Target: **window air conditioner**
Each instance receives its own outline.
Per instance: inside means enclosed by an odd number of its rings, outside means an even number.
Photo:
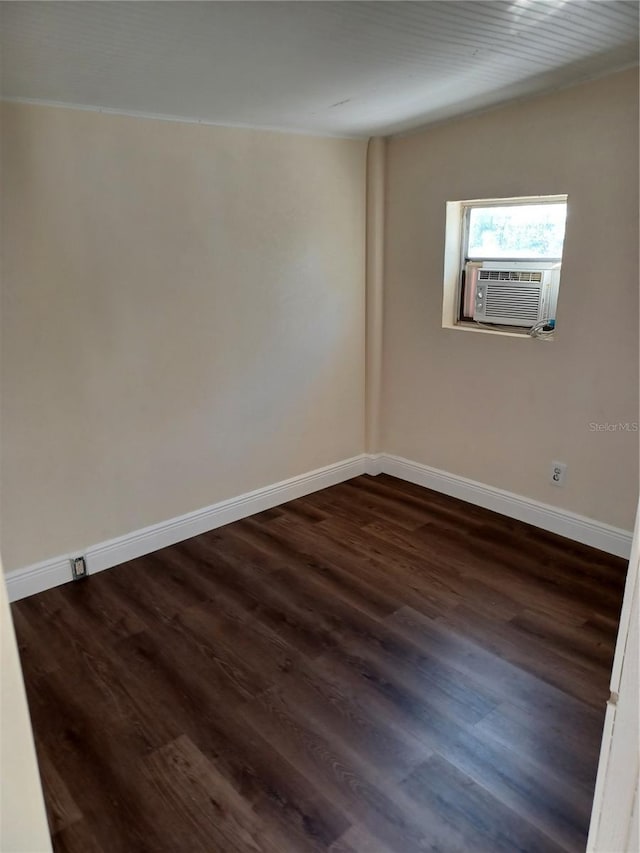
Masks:
[[[479,322],[498,325],[510,325],[522,327],[531,327],[543,320],[555,320],[560,268],[560,263],[540,262],[485,262],[474,271],[475,287],[473,319]]]

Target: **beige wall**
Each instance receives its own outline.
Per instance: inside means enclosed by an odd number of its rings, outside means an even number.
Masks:
[[[364,229],[365,143],[157,121],[51,107],[2,105],[2,525],[0,544],[9,570],[100,542],[364,451]],[[555,94],[388,141],[381,449],[629,529],[637,490],[637,432],[590,432],[589,423],[635,422],[638,417],[638,167],[637,72],[630,71]],[[568,192],[569,212],[556,341],[548,343],[441,329],[444,218],[446,200]],[[552,458],[569,463],[567,485],[560,490],[547,483]]]
[[[48,107],[8,104],[2,106],[3,301],[2,306],[2,553],[7,570],[90,545],[362,452],[364,421],[364,234],[365,142],[183,124]]]
[[[0,568],[0,754],[2,758],[2,783],[0,787],[0,849],[6,853],[50,853],[51,845],[36,756],[18,650],[5,586]]]
[[[588,424],[638,421],[638,90],[636,69],[540,98],[389,141],[388,149],[382,445],[386,451],[628,529],[632,527],[638,484],[638,432],[591,432]],[[569,193],[569,206],[556,341],[542,342],[442,329],[443,244],[446,200]],[[568,463],[567,486],[558,489],[548,483],[551,459]]]

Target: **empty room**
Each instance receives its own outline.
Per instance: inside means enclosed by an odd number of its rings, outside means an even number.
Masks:
[[[639,428],[638,3],[628,0],[427,0],[423,2],[82,2],[0,2],[0,532],[2,615],[0,850],[5,853],[615,853],[638,851],[638,498]]]

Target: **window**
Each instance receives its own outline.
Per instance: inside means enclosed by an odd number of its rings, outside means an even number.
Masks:
[[[511,199],[498,199],[451,202],[447,204],[447,244],[445,248],[445,312],[443,325],[471,327],[544,337],[550,337],[555,329],[557,303],[567,211],[567,195],[559,196]],[[447,287],[454,292],[447,294]]]

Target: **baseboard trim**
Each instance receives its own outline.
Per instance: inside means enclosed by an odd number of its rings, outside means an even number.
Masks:
[[[69,554],[9,572],[5,576],[9,600],[14,601],[71,581],[70,558],[79,554],[85,554],[89,575],[93,574],[227,524],[368,472],[369,460],[366,454],[362,454],[212,505],[207,507],[130,533],[96,545],[78,549]]]
[[[626,559],[630,556],[632,532],[619,528],[497,488],[394,455],[382,454],[380,460],[381,472],[499,513]]]
[[[371,476],[376,476],[383,473],[383,462],[384,454],[377,453],[375,454],[366,454],[365,460],[366,473]]]
[[[77,549],[72,553],[10,572],[5,575],[9,600],[15,601],[65,583],[71,580],[70,558],[79,554],[85,554],[89,574],[93,574],[313,492],[318,491],[365,473],[374,476],[384,473],[468,502],[627,559],[630,554],[632,533],[571,512],[397,456],[386,454],[362,454],[352,458],[285,480],[96,545]]]

